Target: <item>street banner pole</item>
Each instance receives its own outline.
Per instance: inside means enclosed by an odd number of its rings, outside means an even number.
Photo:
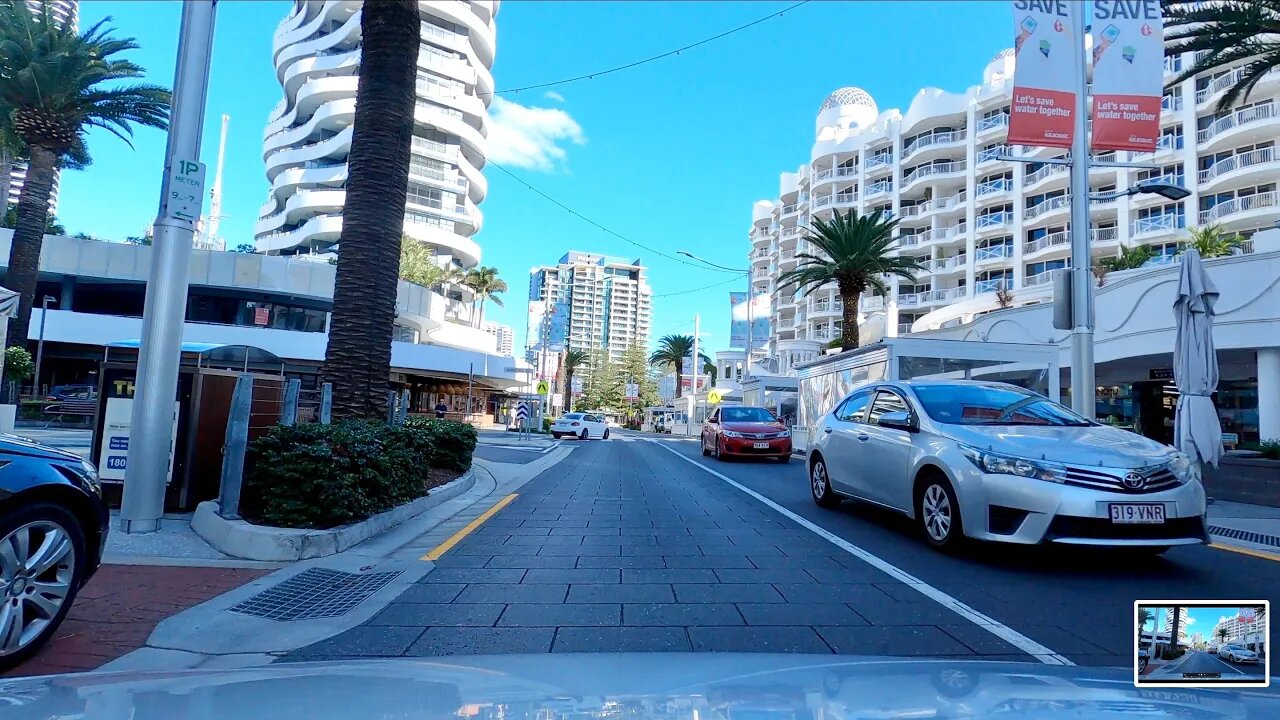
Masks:
[[[1093,281],[1090,243],[1088,103],[1087,88],[1088,76],[1085,43],[1086,10],[1093,3],[1071,3],[1071,33],[1074,67],[1074,129],[1071,147],[1071,222],[1070,243],[1072,274],[1071,388],[1073,409],[1085,418],[1094,419],[1096,412],[1096,389],[1094,359],[1093,314]]]
[[[160,210],[154,225],[152,262],[145,294],[143,322],[122,502],[120,529],[126,533],[148,533],[158,531],[170,467],[170,441],[175,429],[174,405],[177,389],[188,284],[188,268],[196,222],[202,210],[204,165],[199,162],[214,30],[216,0],[183,2]]]

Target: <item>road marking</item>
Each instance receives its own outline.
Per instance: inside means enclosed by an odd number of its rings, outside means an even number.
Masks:
[[[425,561],[433,561],[439,558],[486,521],[517,498],[519,494],[513,493],[502,499],[438,546],[419,559]]]
[[[1047,665],[1075,665],[1072,661],[930,585],[894,565],[838,536],[715,470],[655,440],[649,440],[677,457],[711,474],[783,515],[805,528],[954,612]]]
[[[1217,549],[1251,556],[1263,559],[1280,562],[1280,555],[1263,551],[1235,546],[1214,543],[1210,543],[1209,547]]]

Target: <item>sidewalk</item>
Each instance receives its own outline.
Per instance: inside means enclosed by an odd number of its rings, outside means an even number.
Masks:
[[[1214,544],[1232,546],[1252,550],[1280,554],[1280,508],[1224,501],[1216,501],[1208,507],[1208,522],[1210,535]]]

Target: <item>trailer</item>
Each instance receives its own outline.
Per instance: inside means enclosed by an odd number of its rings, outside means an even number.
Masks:
[[[798,417],[793,432],[793,444],[796,450],[806,452],[813,440],[813,434],[821,418],[858,387],[871,382],[919,379],[982,379],[1016,384],[1059,402],[1061,382],[1059,362],[1060,349],[1054,344],[1005,343],[902,337],[884,339],[874,344],[841,353],[829,355],[797,367],[799,390]]]

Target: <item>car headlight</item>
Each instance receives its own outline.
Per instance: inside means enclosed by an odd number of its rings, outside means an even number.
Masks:
[[[961,451],[973,464],[985,473],[1014,475],[1057,483],[1063,483],[1065,479],[1065,469],[1057,464],[1000,454],[961,445]]]
[[[787,438],[791,437],[790,431],[785,429],[780,431],[777,435],[778,438]]]
[[[733,431],[725,430],[721,432],[724,436],[732,438],[741,438],[743,437],[742,433],[737,432]]]
[[[1168,469],[1173,474],[1180,484],[1184,484],[1194,479],[1200,479],[1200,466],[1187,455],[1181,452],[1176,452],[1168,465]]]

